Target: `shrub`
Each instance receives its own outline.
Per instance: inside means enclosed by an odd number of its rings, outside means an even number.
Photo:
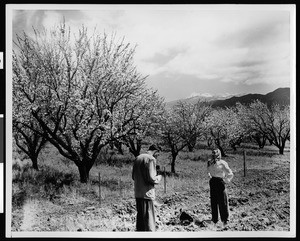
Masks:
[[[15,190],[23,190],[23,192],[15,191],[15,197],[13,197],[17,205],[21,199],[26,197],[26,195],[40,195],[44,197],[53,196],[53,194],[61,191],[60,189],[65,185],[70,185],[74,180],[74,173],[66,173],[63,168],[59,170],[50,166],[42,165],[39,171],[34,170],[29,164],[24,165],[20,160],[15,160],[13,163],[13,182]]]
[[[27,195],[25,190],[19,190],[21,191],[17,191],[13,193],[12,198],[12,207],[15,208],[15,207],[19,207],[23,206],[25,199],[26,199],[26,195]]]
[[[35,173],[35,171],[36,170],[32,169],[31,163],[30,161],[26,159],[22,161],[19,159],[13,159],[12,164],[12,182],[14,183],[18,182],[22,183],[27,182],[30,178],[31,180],[31,175]]]
[[[210,157],[210,153],[206,152],[205,153],[198,151],[196,152],[189,152],[181,153],[180,155],[180,159],[185,160],[195,161],[199,161],[206,162]]]
[[[96,161],[96,165],[100,164],[98,163],[105,164],[112,166],[122,167],[125,165],[132,164],[134,160],[135,159],[133,155],[129,153],[127,153],[123,155],[117,153],[116,151],[108,149],[109,148],[103,148],[103,149],[98,156],[98,157]]]
[[[20,171],[24,171],[30,168],[31,167],[31,163],[30,160],[26,159],[21,160],[18,158],[14,159],[13,158],[12,165],[12,170]]]

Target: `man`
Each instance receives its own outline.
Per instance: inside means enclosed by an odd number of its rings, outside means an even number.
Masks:
[[[233,176],[232,170],[229,167],[227,162],[221,159],[221,153],[219,149],[214,149],[212,152],[212,159],[208,161],[207,170],[208,168],[208,174],[210,178],[209,184],[210,186],[211,210],[212,216],[212,220],[216,225],[218,221],[218,213],[220,212],[221,221],[223,222],[223,228],[226,228],[227,223],[229,215],[228,204],[228,198],[225,183],[229,183],[232,180]]]
[[[160,148],[156,145],[151,145],[148,150],[148,152],[144,154],[140,154],[135,160],[132,171],[132,178],[134,181],[134,190],[136,201],[137,216],[136,219],[136,231],[155,231],[155,211],[154,207],[155,193],[155,184],[157,184],[161,181],[162,175],[157,175],[156,168],[156,159],[160,150]]]

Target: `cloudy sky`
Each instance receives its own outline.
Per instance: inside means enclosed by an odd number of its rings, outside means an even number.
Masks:
[[[225,95],[255,93],[265,94],[281,87],[290,87],[291,75],[291,54],[293,50],[291,46],[291,12],[289,8],[270,5],[235,5],[224,6],[212,5],[92,5],[76,6],[60,5],[44,5],[34,6],[30,5],[25,7],[19,6],[12,11],[13,34],[23,31],[30,32],[33,26],[37,28],[44,27],[52,27],[63,20],[75,30],[83,24],[91,29],[95,27],[101,33],[107,33],[116,32],[121,39],[124,35],[126,41],[137,46],[135,57],[135,63],[140,73],[150,76],[146,80],[149,87],[155,88],[168,101],[185,98],[196,95]]]

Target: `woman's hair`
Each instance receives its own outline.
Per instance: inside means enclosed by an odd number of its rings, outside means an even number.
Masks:
[[[221,159],[221,151],[219,149],[215,148],[216,149],[212,149],[212,156],[213,158],[209,160],[207,164],[208,164],[208,167],[216,163],[216,159]]]
[[[221,151],[217,148],[212,150],[212,154],[216,159],[220,159],[221,157]]]

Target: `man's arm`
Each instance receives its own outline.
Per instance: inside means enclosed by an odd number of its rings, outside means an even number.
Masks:
[[[151,159],[150,159],[147,164],[147,166],[146,164],[148,170],[146,171],[147,175],[148,182],[152,183],[153,184],[158,184],[161,180],[161,175],[157,175],[155,164],[155,161]]]
[[[132,180],[134,180],[134,175],[135,167],[135,163],[132,168]]]

